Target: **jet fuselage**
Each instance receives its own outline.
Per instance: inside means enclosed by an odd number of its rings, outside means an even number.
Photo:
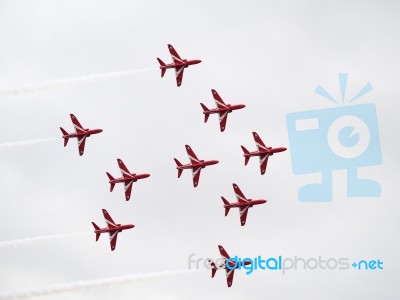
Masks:
[[[130,229],[135,227],[135,225],[131,224],[124,224],[126,225],[117,224],[117,227],[111,228],[103,228],[93,231],[96,233],[104,233],[114,231],[118,231],[120,232],[124,230]]]
[[[231,203],[228,205],[224,205],[224,208],[231,208],[244,207],[248,206],[253,207],[253,205],[258,205],[263,204],[267,202],[267,200],[261,199],[254,200],[250,199],[246,199],[249,201],[247,202],[241,202]]]
[[[214,165],[220,162],[217,160],[212,160],[206,161],[202,160],[198,163],[190,164],[180,165],[182,166],[177,166],[177,169],[193,169],[201,167],[201,168],[205,168],[207,166]]]
[[[232,105],[228,104],[226,108],[218,108],[210,109],[207,111],[203,111],[203,114],[209,114],[222,113],[226,112],[230,113],[234,110],[236,110],[241,109],[247,107],[243,104]]]
[[[266,154],[272,155],[275,153],[277,153],[282,152],[287,150],[287,148],[286,147],[282,147],[272,148],[270,146],[267,150],[263,150],[251,152],[243,154],[244,157],[249,157],[258,156]]]
[[[88,137],[93,134],[97,134],[102,132],[104,130],[100,129],[85,129],[85,131],[83,132],[76,132],[65,135],[63,135],[63,137],[68,138],[75,138],[83,136],[87,136]]]
[[[150,177],[150,174],[145,173],[143,174],[132,174],[132,176],[130,177],[122,177],[111,180],[109,180],[109,183],[119,183],[132,181],[135,182],[138,180]]]
[[[183,62],[181,63],[175,63],[167,64],[164,66],[160,66],[160,69],[164,69],[177,68],[183,67],[187,68],[188,66],[197,64],[201,63],[201,60],[195,59],[193,60],[183,60]]]

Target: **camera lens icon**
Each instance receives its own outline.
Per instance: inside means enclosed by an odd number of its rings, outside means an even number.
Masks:
[[[340,157],[347,159],[355,158],[361,156],[368,148],[370,144],[371,138],[369,127],[365,122],[365,121],[357,116],[351,115],[346,115],[341,117],[340,117],[333,121],[328,130],[327,136],[328,144],[333,153]]]
[[[320,202],[332,200],[332,172],[336,170],[347,170],[347,197],[379,197],[381,190],[379,183],[372,180],[358,177],[358,169],[362,167],[375,166],[381,163],[382,159],[376,110],[374,103],[367,104],[350,105],[292,113],[287,113],[287,124],[289,139],[289,146],[292,163],[292,171],[297,175],[315,173],[321,173],[321,182],[304,185],[299,190],[299,200],[305,202],[316,201]]]

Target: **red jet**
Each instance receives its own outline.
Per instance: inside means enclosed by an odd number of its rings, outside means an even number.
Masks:
[[[62,132],[64,140],[64,147],[67,145],[69,138],[77,138],[78,143],[79,155],[82,156],[84,152],[86,138],[93,134],[97,134],[102,132],[104,130],[100,129],[84,129],[82,125],[81,125],[76,117],[72,114],[70,114],[71,119],[74,127],[75,127],[76,132],[68,134],[61,126],[60,129]]]
[[[215,275],[217,270],[223,268],[221,269],[225,269],[226,273],[226,278],[228,287],[231,287],[233,282],[234,272],[239,266],[236,265],[236,268],[233,268],[234,267],[236,263],[234,261],[230,261],[228,264],[232,267],[232,270],[228,269],[226,266],[226,260],[230,258],[230,257],[225,250],[221,245],[218,245],[219,251],[221,255],[224,259],[224,263],[218,267],[216,266],[214,262],[209,261],[212,267],[212,272],[211,277],[213,278]],[[243,264],[248,265],[252,263],[249,261],[244,261]]]
[[[210,114],[218,113],[219,117],[220,130],[222,133],[225,129],[227,120],[228,113],[230,113],[234,110],[236,110],[244,108],[246,106],[243,104],[232,105],[230,104],[225,104],[224,102],[217,92],[213,89],[211,91],[213,95],[217,108],[209,110],[203,103],[200,103],[203,109],[204,119],[204,123],[206,123],[208,119]]]
[[[233,184],[233,188],[237,198],[238,202],[234,203],[230,203],[223,197],[221,197],[222,200],[224,204],[225,212],[225,216],[227,216],[229,212],[230,208],[239,208],[241,226],[244,226],[246,222],[248,210],[249,208],[254,206],[255,205],[263,204],[267,202],[267,200],[261,199],[256,200],[248,199],[246,198],[239,188],[234,182]]]
[[[243,155],[245,158],[245,164],[246,166],[251,156],[258,156],[260,161],[260,167],[261,175],[265,174],[266,169],[267,167],[268,157],[273,155],[275,153],[282,152],[287,150],[287,148],[283,147],[274,148],[265,146],[265,145],[259,136],[256,132],[253,132],[253,135],[258,151],[250,152],[243,146],[241,146],[242,149],[244,153]]]
[[[181,85],[184,71],[184,69],[191,65],[198,64],[202,61],[197,59],[193,60],[189,60],[180,58],[180,57],[172,45],[168,44],[168,48],[172,58],[173,62],[173,63],[169,64],[165,64],[160,58],[157,58],[158,61],[160,65],[161,73],[161,77],[163,77],[165,73],[166,69],[174,68],[175,69],[176,77],[176,82],[178,87]]]
[[[211,160],[207,161],[203,160],[199,160],[189,145],[185,145],[186,150],[190,161],[190,164],[182,165],[175,157],[174,159],[177,165],[178,175],[179,179],[184,169],[192,169],[193,177],[193,184],[196,188],[199,182],[199,181],[201,169],[206,167],[207,166],[214,165],[218,163],[220,161],[216,160]]]
[[[93,221],[92,223],[95,229],[94,231],[96,235],[96,242],[97,242],[99,238],[101,233],[109,233],[111,250],[114,251],[116,246],[117,239],[118,233],[122,232],[124,230],[130,229],[135,227],[135,225],[131,224],[122,225],[120,224],[116,224],[111,217],[108,212],[104,209],[102,209],[103,213],[107,226],[107,228],[99,228]]]
[[[141,174],[131,173],[130,172],[124,164],[122,160],[121,159],[117,159],[118,164],[121,172],[122,173],[122,177],[115,179],[110,173],[106,172],[107,175],[109,179],[110,187],[110,192],[112,192],[114,187],[116,183],[124,183],[126,202],[130,199],[132,188],[132,184],[138,180],[142,179],[147,178],[151,175],[146,173],[145,174]]]

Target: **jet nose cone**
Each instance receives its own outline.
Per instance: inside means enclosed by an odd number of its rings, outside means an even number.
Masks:
[[[145,179],[146,178],[150,177],[150,174],[144,174]]]
[[[135,225],[131,224],[129,224],[128,227],[130,229],[135,227]]]

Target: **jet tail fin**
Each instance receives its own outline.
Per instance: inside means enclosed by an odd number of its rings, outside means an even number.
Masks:
[[[60,129],[63,135],[64,141],[64,147],[67,145],[69,138],[68,138],[64,136],[68,135],[68,134],[61,126]]]
[[[250,156],[245,156],[251,153],[243,146],[241,146],[242,149],[244,153],[245,161],[245,165],[247,165],[250,158]]]
[[[202,106],[204,115],[204,123],[206,123],[209,117],[209,109],[202,103],[199,104]]]
[[[110,173],[106,172],[107,175],[110,181],[108,182],[110,182],[110,192],[112,192],[115,185],[115,183],[111,182],[112,180],[116,180],[115,179]]]
[[[210,264],[212,268],[211,278],[212,277],[213,279],[215,275],[217,270],[218,270],[214,262],[213,262],[209,260],[208,261]]]
[[[165,66],[167,65],[159,58],[157,58],[158,61],[160,65],[161,73],[161,77],[163,77],[165,73],[166,69]]]
[[[221,197],[222,200],[224,204],[224,206],[227,205],[231,204],[223,197]],[[230,207],[225,207],[225,216],[227,216],[230,210]]]
[[[96,242],[97,242],[100,236],[100,233],[99,233],[95,231],[96,235]],[[94,226],[95,230],[100,230],[100,229],[93,221],[92,224]]]
[[[183,169],[178,168],[179,167],[183,165],[175,158],[173,159],[175,160],[177,167],[178,171],[178,177],[179,179],[182,173]]]

